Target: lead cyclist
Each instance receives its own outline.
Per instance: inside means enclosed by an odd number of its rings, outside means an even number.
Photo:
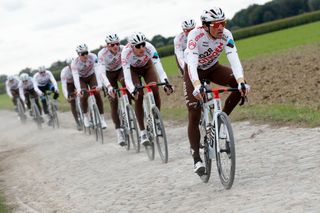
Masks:
[[[185,60],[186,64],[184,68],[184,88],[186,103],[188,110],[188,136],[194,161],[194,172],[200,175],[204,173],[205,167],[199,154],[200,140],[200,136],[199,123],[201,115],[201,110],[197,102],[202,99],[202,95],[200,94],[201,80],[209,80],[214,83],[224,86],[235,87],[239,89],[240,93],[231,93],[226,100],[223,110],[225,113],[229,115],[241,99],[241,96],[246,96],[250,89],[249,85],[245,83],[243,69],[237,53],[237,51],[233,37],[231,32],[225,28],[226,23],[225,19],[225,15],[221,8],[217,7],[213,7],[212,9],[204,10],[201,16],[202,26],[196,28],[189,33],[188,37],[187,46],[185,52]],[[219,64],[218,60],[223,50],[225,50],[228,59],[232,68]]]

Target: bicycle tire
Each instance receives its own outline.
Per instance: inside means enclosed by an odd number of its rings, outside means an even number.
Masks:
[[[200,177],[203,182],[206,183],[209,181],[211,174],[212,164],[212,160],[210,157],[210,144],[213,144],[214,136],[212,135],[212,131],[214,134],[214,131],[213,126],[209,126],[207,130],[207,125],[203,117],[203,113],[201,110],[201,117],[199,127],[200,125],[200,132],[202,136],[203,134],[203,143],[200,144],[200,149],[204,150],[202,152],[203,153],[201,157],[204,161],[205,167],[205,171],[203,175],[201,176]],[[209,120],[212,120],[213,118],[213,112],[211,109],[209,112]],[[199,150],[200,154],[201,154],[201,150]]]
[[[94,121],[94,127],[96,135],[96,141],[97,141],[101,140],[99,141],[103,144],[104,143],[103,132],[101,124],[100,114],[98,108],[96,104],[94,104],[93,107]]]
[[[52,120],[53,128],[60,128],[59,118],[58,117],[55,104],[51,102],[51,106]]]
[[[145,118],[145,123],[146,129],[148,133],[149,140],[149,144],[144,146],[148,157],[150,161],[151,160],[154,160],[155,156],[155,152],[153,133],[153,129],[151,121],[151,118],[148,118],[147,120],[146,116],[144,116]],[[140,144],[140,139],[139,142]]]
[[[26,120],[27,118],[25,114],[25,109],[22,104],[20,98],[18,98],[17,101],[18,115],[21,122],[21,123],[25,124],[23,123],[26,123]]]
[[[218,154],[217,147],[216,148],[216,162],[220,180],[225,189],[229,189],[232,187],[234,180],[236,165],[236,159],[235,146],[233,132],[229,118],[224,112],[220,112],[217,117],[218,129],[218,135],[215,137],[218,138],[219,136],[219,145],[217,142],[216,145],[220,147],[220,151]],[[222,162],[222,157],[227,157],[228,161],[230,160],[230,165],[228,166],[224,166]],[[220,135],[220,129],[225,127],[226,139],[222,139]],[[224,143],[224,148],[222,145],[223,141]]]
[[[166,134],[165,130],[159,109],[156,106],[152,108],[152,111],[155,130],[154,128],[154,135],[158,150],[158,152],[160,156],[163,163],[167,163],[168,161],[168,147]]]
[[[41,129],[42,128],[42,124],[40,112],[38,107],[35,103],[33,106],[34,114],[34,118],[37,125],[38,129]]]
[[[82,129],[82,132],[83,130],[85,134],[86,133],[86,129],[85,129],[86,127],[84,126],[83,115],[82,111],[77,102],[76,104],[76,108],[77,120],[79,123]]]
[[[129,140],[132,144],[137,153],[141,152],[140,151],[139,134],[139,133],[136,116],[135,117],[135,113],[131,105],[129,105],[126,107],[129,123],[128,127],[129,133]]]

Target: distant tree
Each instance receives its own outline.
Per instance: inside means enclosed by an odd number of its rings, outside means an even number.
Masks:
[[[166,38],[161,35],[156,35],[151,39],[151,43],[157,48],[158,47],[164,46],[166,43]]]
[[[320,10],[320,0],[308,0],[308,6],[310,10],[311,11]]]
[[[32,74],[32,72],[31,68],[25,68],[19,72],[19,75],[23,73],[26,73],[30,75]]]
[[[1,74],[0,77],[0,83],[4,83],[7,79],[8,76],[4,74]]]

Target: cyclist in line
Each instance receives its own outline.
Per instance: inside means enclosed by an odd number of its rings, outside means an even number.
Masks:
[[[76,110],[76,104],[74,96],[75,88],[72,74],[71,67],[72,58],[66,60],[67,66],[64,67],[61,72],[60,75],[62,90],[64,96],[69,103],[70,103],[71,111],[75,120],[77,127],[77,128],[79,131],[83,129],[82,128],[78,119],[78,116]]]
[[[147,145],[149,141],[144,125],[143,119],[144,115],[143,106],[143,91],[138,91],[135,85],[141,85],[140,76],[144,78],[145,83],[158,82],[157,73],[161,82],[168,82],[164,89],[168,96],[174,91],[172,86],[169,84],[167,76],[163,68],[158,54],[155,49],[153,45],[146,41],[146,38],[144,34],[140,32],[134,32],[129,38],[129,42],[123,49],[121,56],[122,64],[125,80],[126,87],[135,99],[136,100],[135,109],[136,114],[140,129],[141,145]],[[161,102],[158,87],[151,87],[154,95],[156,106],[160,109]]]
[[[200,157],[199,152],[200,138],[199,123],[201,114],[201,110],[198,106],[198,100],[202,100],[202,96],[200,92],[201,84],[201,80],[209,80],[214,83],[225,86],[237,87],[241,93],[231,93],[225,102],[225,105],[223,111],[229,115],[243,96],[247,95],[250,89],[249,85],[246,84],[244,78],[243,69],[238,56],[236,47],[231,32],[224,28],[226,23],[224,12],[219,7],[215,7],[204,11],[201,16],[202,27],[198,27],[189,33],[188,38],[187,47],[185,51],[185,62],[186,62],[184,74],[184,87],[186,103],[188,110],[188,136],[194,161],[194,172],[200,175],[205,171],[205,168]],[[232,68],[219,64],[218,59],[224,49]]]
[[[44,113],[48,116],[48,124],[49,126],[52,125],[52,117],[49,113],[48,104],[45,95],[47,90],[54,92],[53,99],[56,100],[59,96],[58,86],[56,81],[53,75],[50,71],[45,68],[45,66],[41,66],[40,65],[39,70],[33,77],[34,81],[34,87],[39,89],[42,93],[40,98],[42,103]]]
[[[188,19],[184,21],[181,24],[183,31],[174,38],[174,51],[177,64],[181,74],[183,77],[183,71],[185,63],[184,60],[184,51],[186,48],[187,41],[187,37],[190,31],[195,28],[196,24],[194,20],[192,19]]]
[[[42,115],[42,111],[41,107],[39,103],[39,99],[38,97],[42,95],[42,93],[38,88],[34,86],[34,81],[32,77],[30,77],[27,73],[23,73],[20,75],[19,90],[19,94],[23,102],[26,104],[29,111],[29,115],[32,116],[31,103],[30,99],[30,95],[34,97],[35,101],[36,104],[40,112],[40,115]],[[41,120],[44,121],[42,117],[41,116]]]
[[[89,85],[91,89],[95,88],[99,91],[102,87],[101,83],[101,79],[97,68],[96,70],[97,56],[93,53],[89,53],[88,48],[86,44],[82,44],[77,46],[76,50],[78,57],[72,61],[71,66],[72,73],[76,90],[78,94],[81,98],[81,103],[84,115],[84,125],[89,128],[90,122],[88,111],[88,101],[87,103],[88,96],[85,92],[82,96],[82,90],[87,90]],[[103,102],[101,96],[98,91],[95,95],[96,102],[100,113],[101,125],[103,129],[107,129],[107,125],[104,118],[104,113]]]
[[[113,88],[118,88],[118,82],[120,82],[123,88],[125,86],[123,72],[121,64],[121,52],[123,48],[123,45],[120,45],[120,41],[118,35],[114,33],[107,35],[105,39],[106,46],[99,51],[98,56],[98,68],[100,69],[99,74],[100,72],[103,82],[104,86],[108,87],[108,98],[110,103],[111,111],[111,116],[114,123],[117,134],[117,140],[119,145],[122,146],[126,145],[125,140],[121,131],[122,131],[120,127],[120,122],[118,112],[118,101],[117,97],[113,93]],[[111,84],[113,86],[107,86]]]
[[[10,77],[9,75],[5,83],[6,87],[6,91],[8,96],[11,98],[15,108],[14,107],[15,111],[19,110],[17,108],[17,98],[19,98],[19,80],[17,76],[11,75]]]

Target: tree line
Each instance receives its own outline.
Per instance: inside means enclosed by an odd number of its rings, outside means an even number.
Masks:
[[[320,10],[320,0],[273,0],[262,5],[252,4],[248,8],[238,11],[231,20],[227,20],[227,28],[233,30],[256,25],[293,16],[304,13],[313,11]],[[156,48],[162,49],[169,45],[172,45],[174,37],[169,37],[167,38],[159,34],[153,37],[150,41]],[[60,78],[60,72],[66,64],[66,61],[55,61],[51,66],[47,68],[52,71],[55,77],[59,82]],[[27,73],[32,76],[38,70],[30,68],[25,68],[19,72],[19,76],[22,73]],[[5,75],[0,75],[0,93],[4,93],[4,88],[3,84],[8,76]],[[93,50],[91,51],[97,54],[102,47],[101,45],[99,48]],[[128,40],[124,39],[119,42],[122,44],[126,44]],[[170,47],[170,54],[174,54]],[[179,33],[179,28],[177,28],[177,33]]]

